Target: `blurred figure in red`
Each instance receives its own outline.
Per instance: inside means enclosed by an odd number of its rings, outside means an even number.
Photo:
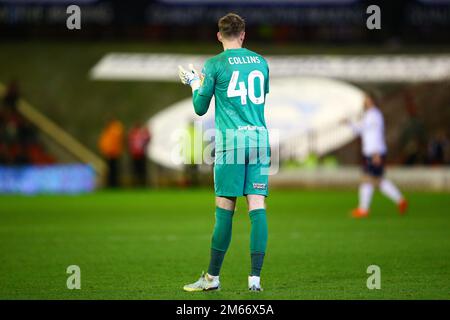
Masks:
[[[128,146],[130,155],[132,162],[132,170],[134,178],[134,184],[142,187],[146,185],[147,177],[147,168],[146,150],[148,145],[150,141],[150,134],[148,128],[144,125],[138,122],[129,130],[128,137]]]
[[[107,159],[109,169],[108,172],[108,186],[113,188],[119,186],[119,159],[122,154],[123,150],[123,139],[124,131],[122,123],[118,120],[112,117],[107,123],[102,132],[98,144],[101,154]]]
[[[15,79],[8,84],[4,95],[0,104],[0,163],[12,165],[43,164],[55,163],[54,157],[47,153],[45,147],[39,139],[37,128],[26,118],[19,112],[20,88],[18,82]]]

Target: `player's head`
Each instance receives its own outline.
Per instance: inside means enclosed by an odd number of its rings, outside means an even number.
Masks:
[[[242,46],[245,36],[245,22],[243,18],[236,14],[232,13],[229,13],[218,20],[218,28],[219,30],[217,34],[218,40],[223,43],[230,42],[236,42]]]
[[[364,98],[364,109],[367,110],[377,105],[378,105],[376,96],[375,95],[373,92],[367,91]]]

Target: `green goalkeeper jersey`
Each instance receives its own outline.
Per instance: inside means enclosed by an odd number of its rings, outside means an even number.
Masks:
[[[194,92],[193,100],[196,113],[200,115],[206,113],[213,94],[215,98],[216,151],[227,150],[254,146],[263,147],[268,147],[268,135],[264,115],[265,98],[269,90],[269,70],[267,62],[261,55],[244,48],[228,49],[206,61],[202,73],[204,77],[200,88]]]

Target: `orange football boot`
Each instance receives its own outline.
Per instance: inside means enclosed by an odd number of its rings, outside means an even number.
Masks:
[[[364,218],[368,217],[369,212],[366,210],[359,208],[357,208],[352,211],[352,217],[355,218]]]
[[[403,215],[405,214],[408,209],[408,201],[407,203],[406,199],[402,199],[398,204],[398,209],[400,214]]]

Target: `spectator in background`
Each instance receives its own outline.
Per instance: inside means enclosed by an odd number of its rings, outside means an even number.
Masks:
[[[38,140],[38,132],[33,124],[28,121],[21,113],[18,108],[18,103],[20,99],[20,92],[18,83],[15,81],[11,81],[7,88],[0,105],[0,163],[10,165],[46,164],[53,163],[57,160],[45,151],[45,146]]]
[[[19,139],[19,131],[21,118],[17,111],[17,106],[19,98],[19,87],[17,82],[13,79],[8,85],[2,98],[2,102],[0,106],[0,138],[1,160],[3,163],[16,164],[24,162],[24,158]]]
[[[119,169],[119,159],[122,154],[123,150],[123,145],[124,133],[123,124],[118,120],[112,117],[107,123],[102,132],[98,144],[99,148],[102,155],[106,158],[108,165],[108,178],[107,185],[113,188],[118,187]]]
[[[29,159],[27,153],[27,146],[26,142],[23,138],[24,126],[28,123],[23,117],[17,110],[14,104],[9,104],[5,103],[4,106],[1,129],[2,133],[1,136],[3,141],[6,145],[8,158],[7,162],[11,164],[21,165],[29,163]]]
[[[132,162],[132,170],[134,178],[134,184],[141,187],[146,185],[147,175],[146,165],[147,163],[146,154],[146,150],[148,145],[150,141],[150,136],[149,131],[146,126],[144,126],[140,123],[135,123],[133,127],[129,130],[128,137],[128,148]]]
[[[428,146],[428,162],[432,165],[444,165],[450,163],[450,142],[444,129],[439,129],[441,130],[437,130],[431,139]]]
[[[412,165],[424,163],[424,159],[426,146],[426,132],[423,123],[417,114],[417,106],[411,94],[407,93],[404,97],[406,110],[409,116],[409,119],[400,136],[400,146],[402,154],[402,162],[406,165]]]
[[[6,92],[3,98],[3,104],[4,108],[9,110],[15,112],[17,108],[18,102],[20,98],[20,93],[19,86],[16,80],[12,80],[8,85],[6,91]]]

